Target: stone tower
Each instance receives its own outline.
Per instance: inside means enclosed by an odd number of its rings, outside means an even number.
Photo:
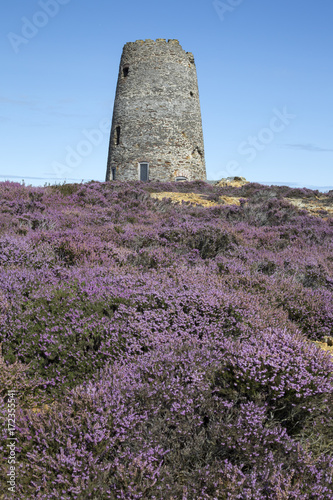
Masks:
[[[123,49],[120,65],[114,107],[107,167],[106,180],[144,180],[174,181],[179,180],[206,180],[203,135],[197,77],[193,54],[184,51],[177,40],[156,39],[126,43]]]

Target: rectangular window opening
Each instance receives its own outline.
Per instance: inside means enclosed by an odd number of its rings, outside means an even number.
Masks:
[[[120,126],[118,126],[116,127],[115,138],[115,144],[118,145],[120,144]]]
[[[140,180],[143,181],[148,181],[149,177],[149,174],[148,169],[149,165],[147,162],[143,162],[139,164],[139,170]]]
[[[116,169],[117,168],[113,167],[111,169],[111,178],[112,180],[116,180]]]

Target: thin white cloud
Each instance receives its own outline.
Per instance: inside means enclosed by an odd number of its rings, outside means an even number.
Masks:
[[[285,144],[284,147],[288,149],[299,150],[299,151],[320,152],[333,152],[333,148],[326,148],[309,143],[292,143],[290,144]]]
[[[20,99],[14,99],[6,97],[0,96],[0,103],[7,104],[13,104],[21,106],[31,106],[36,104],[36,101],[23,97]]]
[[[22,107],[28,107],[32,111],[36,111],[51,116],[58,116],[68,118],[82,118],[90,116],[79,112],[69,112],[69,105],[75,103],[75,100],[71,98],[58,99],[58,100],[51,104],[45,103],[44,104],[37,100],[32,99],[24,96],[19,99],[13,99],[8,97],[0,96],[0,104],[7,104]]]

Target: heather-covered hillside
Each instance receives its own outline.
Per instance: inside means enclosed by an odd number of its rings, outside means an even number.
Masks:
[[[228,499],[333,499],[333,357],[314,343],[333,335],[333,191],[325,195],[312,191],[248,183],[240,187],[214,186],[202,182],[184,183],[109,183],[69,184],[37,188],[6,182],[0,184],[0,341],[3,347],[0,362],[0,410],[5,423],[9,390],[17,389],[16,425],[17,451],[15,495],[7,490],[7,428],[2,426],[0,446],[2,453],[0,499],[157,499],[161,500]],[[179,196],[165,198],[163,194],[177,192],[192,193],[188,202],[177,203]],[[304,209],[311,200],[311,212]]]

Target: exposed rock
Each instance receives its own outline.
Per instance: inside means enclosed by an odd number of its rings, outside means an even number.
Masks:
[[[243,177],[236,176],[232,177],[222,178],[216,185],[220,187],[227,186],[241,187],[242,186],[245,184],[250,183]]]
[[[313,198],[304,199],[292,198],[287,198],[288,203],[289,202],[298,208],[307,210],[311,215],[317,216],[325,218],[333,215],[333,199],[324,194],[319,197],[314,195]]]

